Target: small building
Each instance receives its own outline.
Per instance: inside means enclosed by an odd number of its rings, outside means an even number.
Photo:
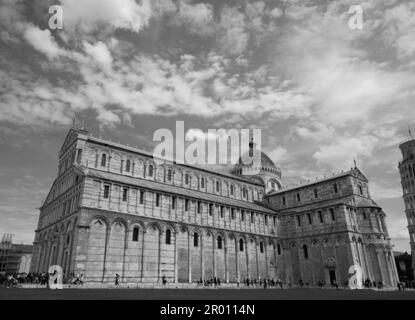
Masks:
[[[398,275],[400,281],[405,283],[410,282],[412,283],[414,280],[414,274],[412,266],[412,259],[411,254],[399,252],[394,252],[395,259]]]
[[[0,244],[0,272],[11,273],[29,273],[33,247],[32,245],[18,244],[13,244],[11,235],[4,235]]]

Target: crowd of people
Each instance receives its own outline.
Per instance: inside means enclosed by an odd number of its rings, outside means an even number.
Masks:
[[[10,273],[0,272],[0,285],[8,288],[16,286],[19,284],[36,284],[44,286],[48,286],[50,274],[46,272],[38,273]],[[242,283],[245,287],[262,287],[265,289],[268,287],[276,287],[283,288],[283,282],[279,279],[250,279],[246,278]],[[76,273],[72,272],[68,276],[63,278],[63,283],[80,285],[84,283],[84,277],[82,273]],[[196,284],[208,287],[216,287],[220,286],[222,282],[220,278],[216,277],[212,277],[204,280],[200,279]],[[366,279],[363,283],[363,288],[370,289],[374,288],[379,289],[384,289],[384,284],[380,281],[377,282]],[[403,282],[398,282],[397,286],[400,291],[403,291],[407,288],[415,288],[415,281],[407,281]],[[304,283],[303,280],[299,280],[298,287],[304,287],[317,286],[321,288],[328,286],[323,282],[319,280],[317,284],[311,283]],[[120,275],[116,274],[115,277],[115,285],[120,286]],[[334,281],[329,285],[337,289],[340,288],[339,287],[336,281]],[[162,276],[162,285],[167,285],[167,280],[165,276]],[[348,281],[344,281],[343,285],[346,289],[348,286]],[[237,287],[242,286],[239,278],[237,281]],[[291,288],[291,283],[286,285]]]
[[[48,286],[50,274],[46,272],[38,273],[10,273],[0,272],[0,285],[8,288],[16,286],[19,284],[36,284],[44,286]],[[67,276],[63,278],[63,283],[74,284],[83,284],[84,280],[83,279],[83,274],[78,274],[72,273]]]
[[[6,287],[10,287],[15,286],[19,284],[35,284],[46,285],[48,280],[48,274],[44,272],[45,273],[10,273],[0,272],[0,285],[2,285]]]
[[[278,287],[283,288],[283,284],[281,280],[279,279],[276,280],[272,279],[248,279],[248,278],[244,280],[242,284],[247,287],[265,287],[263,288],[272,287]],[[200,279],[197,283],[198,285],[202,285],[206,287],[216,287],[221,285],[221,279],[217,277],[212,277],[214,278],[209,278],[204,280]],[[237,286],[240,288],[241,284],[240,280],[237,280]]]

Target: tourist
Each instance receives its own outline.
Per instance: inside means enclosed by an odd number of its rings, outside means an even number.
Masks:
[[[120,275],[116,273],[115,274],[115,286],[118,287],[119,287],[120,283],[119,282]]]

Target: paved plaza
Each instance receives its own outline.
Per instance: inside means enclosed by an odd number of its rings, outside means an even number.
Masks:
[[[109,300],[113,299],[118,300],[289,300],[298,299],[305,300],[309,299],[316,300],[358,300],[367,299],[374,300],[378,299],[385,300],[393,300],[400,299],[411,300],[415,299],[415,290],[397,291],[352,290],[319,289],[315,288],[309,289],[214,289],[129,289],[75,289],[71,288],[59,290],[52,290],[44,288],[27,289],[21,288],[0,288],[0,300],[17,300],[21,299],[30,300],[72,300],[76,299],[83,300]]]

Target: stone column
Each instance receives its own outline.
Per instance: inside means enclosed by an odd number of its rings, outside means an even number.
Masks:
[[[224,239],[224,254],[225,272],[225,279],[226,283],[229,283],[229,279],[228,264],[228,243],[227,245],[228,241],[227,239],[228,238]]]
[[[105,281],[106,271],[106,263],[108,251],[108,245],[110,236],[111,224],[110,222],[107,226],[106,234],[105,245],[104,253],[103,266],[102,281],[100,282],[104,282]]]
[[[145,247],[145,238],[146,230],[143,226],[142,241],[141,264],[141,282],[144,282],[145,264],[145,253],[144,255]]]
[[[190,233],[190,231],[188,231],[188,279],[189,283],[192,283],[192,274],[191,270],[192,266],[191,259],[191,243],[192,237]]]
[[[161,229],[159,232],[158,247],[158,270],[157,275],[158,273],[157,282],[159,282],[160,281],[162,276],[161,272],[161,252],[162,238],[164,233]]]
[[[385,277],[384,276],[383,271],[383,267],[379,254],[380,256],[380,252],[379,249],[376,248],[376,256],[379,267],[380,272],[380,276],[381,282],[384,282]]]
[[[259,244],[256,240],[255,245],[255,252],[256,258],[255,256],[256,260],[256,270],[257,268],[256,272],[257,270],[256,274],[256,278],[259,279],[259,267],[258,252],[258,246]]]
[[[236,269],[236,276],[237,280],[241,281],[240,280],[239,263],[239,258],[238,243],[237,238],[234,238],[235,248],[235,253]]]
[[[127,226],[125,228],[124,248],[123,253],[123,259],[122,274],[121,278],[124,283],[125,280],[125,273],[126,257],[126,253],[128,246],[129,230]]]
[[[393,268],[390,257],[388,253],[385,248],[384,254],[386,263],[386,264],[388,271],[388,273],[390,281],[390,285],[393,287],[394,287],[396,286],[396,282],[394,277]]]
[[[311,264],[310,268],[311,268],[312,281],[314,285],[315,283],[316,285],[315,274],[313,259],[313,252],[312,248],[313,244],[312,243],[309,247],[308,245],[308,251],[309,259],[308,259]]]
[[[369,259],[368,260],[370,268],[371,276],[371,280],[372,282],[375,281],[376,276],[376,272],[375,263],[376,265],[377,261],[373,260],[371,256],[372,256],[370,246],[368,246],[367,249]],[[376,253],[376,248],[375,251]]]
[[[267,251],[268,249],[267,240],[268,240],[267,238],[264,242],[264,246],[265,258],[265,266],[266,276],[267,280],[269,278],[268,263],[268,255]]]
[[[203,248],[203,240],[205,236],[204,237],[203,232],[201,232],[200,239],[200,254],[201,260],[200,258],[201,272],[202,281],[203,283],[205,279],[204,266]]]
[[[359,264],[362,270],[362,275],[363,279],[366,279],[367,275],[366,273],[366,269],[365,265],[361,251],[360,245],[358,241],[356,242],[355,243],[356,249],[358,257]]]
[[[70,244],[68,250],[67,266],[67,270],[70,274],[73,270],[73,268],[71,268],[71,264],[73,251],[74,239],[74,231],[76,226],[74,224],[73,229],[73,231],[70,231],[70,237],[71,239]]]
[[[177,229],[177,233],[175,230],[174,234],[175,238],[174,245],[174,283],[177,283],[178,281],[178,244],[177,237],[178,239],[178,234],[180,231],[178,227]]]
[[[391,261],[394,275],[395,279],[395,284],[398,280],[399,282],[399,278],[397,270],[396,263],[394,257],[393,252],[394,251],[390,250],[391,257]]]
[[[212,239],[213,243],[212,243],[213,259],[213,277],[216,277],[216,259],[215,246],[215,242],[217,241],[214,235],[212,233]]]
[[[363,244],[361,245],[364,259],[366,268],[366,279],[365,277],[364,281],[369,278],[369,279],[373,279],[373,277],[370,264],[369,265],[369,260],[367,254],[366,246]]]
[[[248,245],[249,239],[246,241],[245,242],[245,251],[246,257],[247,275],[248,279],[252,278],[250,276],[249,259]]]

